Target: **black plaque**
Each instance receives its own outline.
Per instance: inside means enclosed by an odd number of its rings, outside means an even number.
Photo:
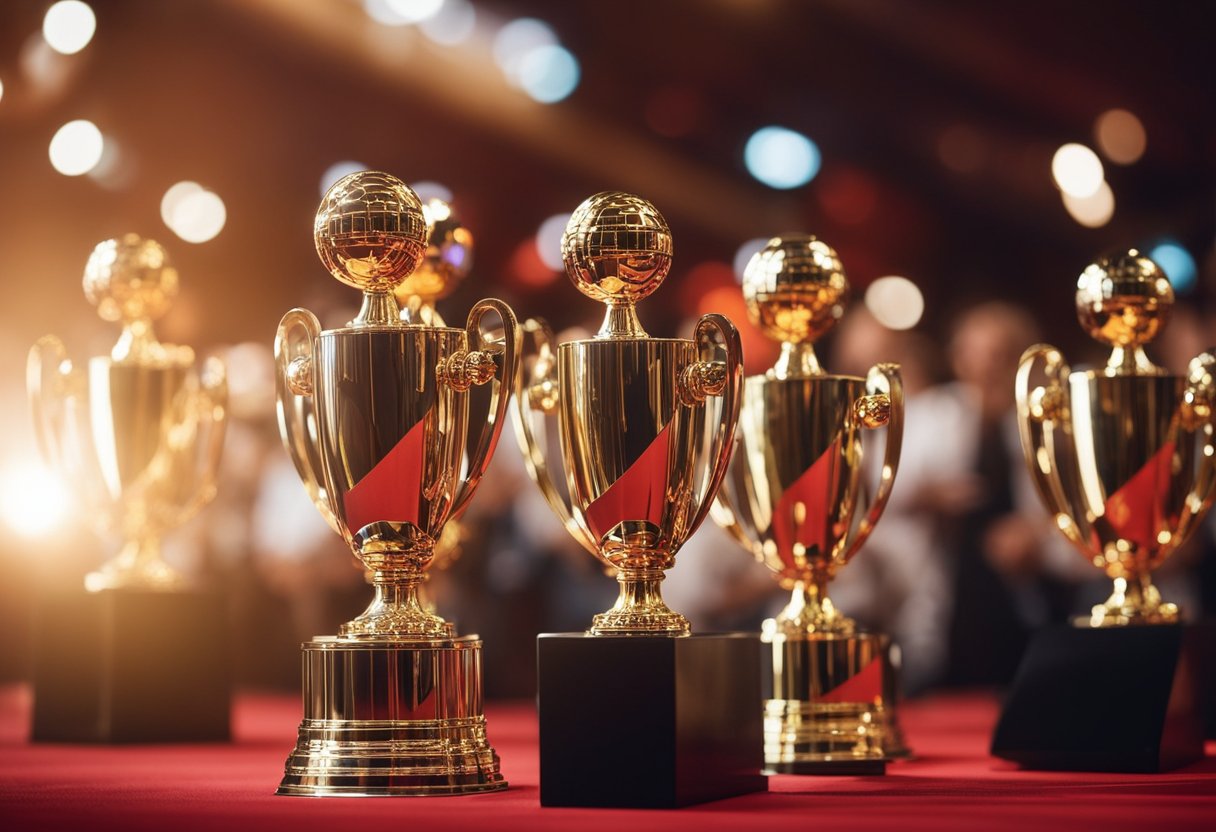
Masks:
[[[1131,772],[1162,772],[1195,762],[1203,757],[1203,733],[1197,681],[1197,632],[1178,624],[1094,629],[1064,626],[1044,629],[1035,636],[1018,669],[993,738],[992,754],[1032,769]]]
[[[82,591],[41,598],[34,630],[34,698],[32,740],[50,742],[101,742],[106,743],[223,741],[229,739],[230,688],[225,611],[220,596],[198,591],[163,592],[117,589],[93,593]]]
[[[593,636],[569,634],[542,634],[538,640],[541,806],[674,808],[768,789],[762,772],[763,754],[760,643],[757,634],[736,633],[683,636]]]

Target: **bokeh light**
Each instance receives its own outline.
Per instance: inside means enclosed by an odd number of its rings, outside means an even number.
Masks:
[[[50,7],[44,16],[42,30],[43,36],[50,47],[61,54],[70,55],[79,52],[91,41],[96,29],[96,20],[93,10],[85,3],[78,0],[61,0]]]
[[[39,464],[31,462],[19,462],[0,473],[0,519],[12,530],[24,537],[34,539],[44,537],[63,525],[69,518],[72,496],[60,478]]]
[[[1176,292],[1184,292],[1194,287],[1197,281],[1198,271],[1195,259],[1181,243],[1173,240],[1165,240],[1154,246],[1148,253],[1149,258],[1158,264],[1165,273]]]
[[[453,192],[445,185],[436,181],[425,180],[409,184],[411,188],[424,204],[431,200],[436,199],[450,204],[454,198]]]
[[[162,221],[179,237],[187,242],[198,243],[209,241],[219,234],[226,222],[226,206],[218,195],[195,182],[183,181],[176,184],[166,191],[161,203]]]
[[[319,183],[321,196],[324,197],[332,185],[345,176],[349,174],[369,169],[363,163],[352,160],[342,160],[331,165],[323,172]]]
[[[1095,228],[1103,226],[1109,222],[1113,215],[1115,208],[1115,201],[1113,192],[1108,183],[1103,180],[1096,192],[1086,197],[1075,197],[1065,192],[1061,194],[1066,209],[1075,221],[1086,227]]]
[[[402,19],[407,23],[414,24],[433,18],[441,9],[444,5],[444,0],[387,0],[388,6]]]
[[[1146,149],[1147,137],[1145,129],[1139,118],[1129,111],[1122,109],[1112,109],[1101,114],[1096,121],[1094,128],[1095,141],[1100,151],[1112,162],[1123,165],[1131,164],[1140,159]]]
[[[564,47],[556,45],[546,45],[534,49],[525,54],[519,63],[518,78],[519,86],[533,99],[542,103],[555,103],[566,98],[577,88],[580,78],[580,67],[573,55]]]
[[[737,250],[732,262],[734,275],[737,282],[742,282],[744,272],[752,257],[764,248],[770,238],[758,237],[744,242]]]
[[[0,79],[0,101],[3,101],[4,87],[2,79]]]
[[[49,156],[53,167],[61,174],[69,176],[78,176],[88,173],[100,162],[104,149],[104,139],[100,130],[90,121],[81,119],[72,121],[60,127],[51,140],[49,147]]]
[[[559,45],[555,31],[545,22],[532,18],[521,18],[512,21],[503,26],[495,36],[492,47],[492,53],[495,61],[510,83],[517,86],[520,82],[520,73],[524,59],[535,50],[543,47]]]
[[[865,306],[879,323],[892,330],[905,330],[914,327],[920,320],[924,311],[924,298],[919,288],[910,280],[901,276],[888,276],[878,278],[867,288],[864,298]]]
[[[571,216],[569,212],[550,216],[542,222],[535,236],[535,244],[538,256],[544,265],[554,271],[559,271],[565,268],[561,252],[561,239]]]
[[[1070,143],[1060,147],[1053,156],[1051,169],[1055,183],[1065,194],[1079,198],[1091,197],[1098,191],[1104,181],[1104,172],[1102,164],[1096,153],[1085,145]]]
[[[815,177],[820,168],[821,158],[818,148],[809,138],[797,132],[779,126],[768,126],[758,130],[748,139],[744,153],[745,164],[750,174],[759,181],[775,189],[792,189],[805,184]]]
[[[398,12],[391,0],[363,0],[363,6],[366,14],[376,22],[388,26],[401,26],[408,25],[411,21]]]
[[[468,0],[446,0],[436,14],[420,23],[420,27],[424,34],[434,42],[444,45],[456,45],[469,39],[475,31],[476,15],[474,7]]]

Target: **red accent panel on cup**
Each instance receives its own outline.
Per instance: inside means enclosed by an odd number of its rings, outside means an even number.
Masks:
[[[794,565],[794,545],[800,543],[808,553],[814,550],[824,551],[835,538],[829,525],[828,508],[836,502],[832,490],[837,482],[840,462],[840,440],[838,437],[805,472],[787,488],[775,505],[773,517],[773,538],[783,563]]]
[[[623,521],[646,521],[660,526],[664,514],[668,479],[669,433],[672,425],[668,424],[637,459],[616,481],[588,506],[585,513],[589,526],[598,541]]]
[[[821,694],[815,699],[819,703],[881,703],[883,686],[881,657],[876,657],[849,679],[831,690]]]
[[[344,497],[347,526],[353,533],[373,522],[382,521],[419,523],[419,508],[425,457],[425,420],[420,420]]]
[[[1155,549],[1158,545],[1157,536],[1160,530],[1172,527],[1162,515],[1168,500],[1168,494],[1171,484],[1171,470],[1175,447],[1174,442],[1166,442],[1126,484],[1107,498],[1104,507],[1104,518],[1120,537],[1147,549]]]

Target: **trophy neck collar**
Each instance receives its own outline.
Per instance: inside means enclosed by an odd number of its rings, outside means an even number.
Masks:
[[[781,353],[775,364],[765,375],[771,379],[787,379],[824,376],[825,372],[817,357],[812,342],[805,342],[795,343],[787,341],[781,343]]]
[[[636,305],[631,302],[613,302],[609,301],[602,325],[596,335],[596,339],[630,339],[647,338],[648,334],[642,326],[636,311]]]
[[[348,322],[347,326],[353,328],[378,327],[392,327],[401,325],[400,310],[395,297],[391,291],[378,292],[366,291],[363,296],[362,306],[355,318]]]
[[[1166,371],[1152,362],[1145,353],[1142,346],[1136,345],[1126,347],[1118,346],[1114,347],[1106,365],[1105,374],[1111,376],[1164,375]]]

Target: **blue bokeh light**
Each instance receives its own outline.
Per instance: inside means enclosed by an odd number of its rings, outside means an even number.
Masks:
[[[1180,293],[1188,291],[1196,284],[1198,271],[1195,259],[1178,241],[1166,240],[1155,245],[1148,253],[1149,258],[1158,264],[1165,273],[1175,291]]]
[[[802,186],[813,179],[820,169],[821,159],[820,151],[813,141],[800,133],[778,126],[769,126],[757,130],[749,139],[744,150],[744,160],[749,173],[759,181],[775,189],[790,189]]]

